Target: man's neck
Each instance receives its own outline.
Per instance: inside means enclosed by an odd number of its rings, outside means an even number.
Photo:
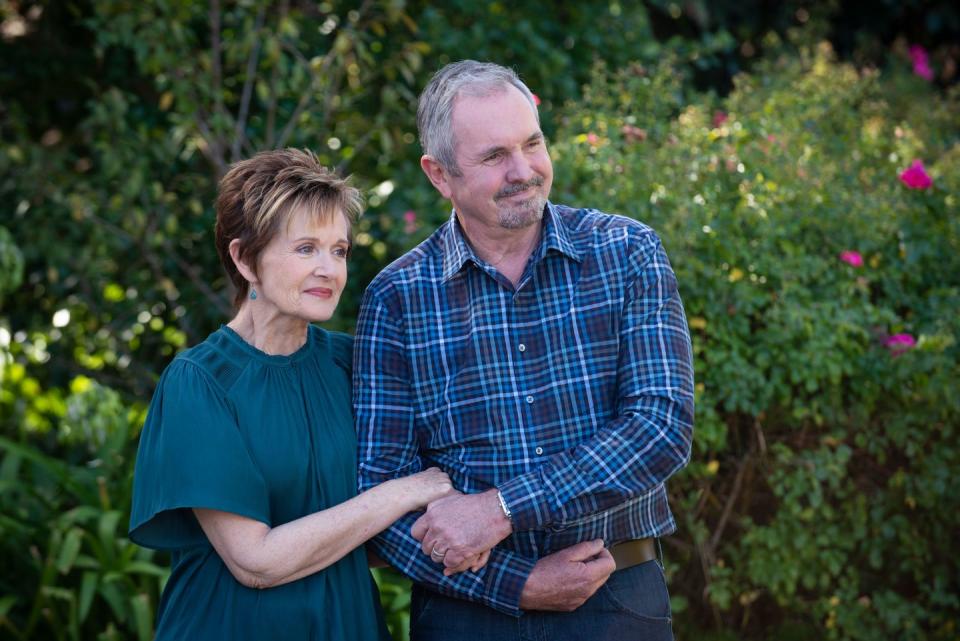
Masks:
[[[472,224],[464,224],[464,219],[458,216],[458,221],[467,239],[477,256],[492,266],[515,285],[519,282],[528,261],[538,244],[541,237],[543,226],[542,220],[526,228],[514,229],[505,229],[501,227],[491,227]]]

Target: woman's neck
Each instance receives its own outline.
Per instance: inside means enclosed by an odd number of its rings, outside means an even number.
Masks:
[[[267,310],[248,301],[243,304],[238,313],[227,325],[245,341],[257,349],[269,355],[290,355],[302,347],[307,340],[308,322],[302,319],[280,313],[275,310]]]

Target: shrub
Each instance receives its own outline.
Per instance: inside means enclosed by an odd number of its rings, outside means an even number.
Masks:
[[[126,538],[136,437],[143,420],[143,409],[125,408],[116,392],[80,376],[72,382],[70,395],[64,401],[36,390],[30,395],[34,402],[46,402],[53,414],[63,414],[60,431],[47,431],[45,453],[36,446],[37,434],[19,441],[0,436],[0,565],[3,569],[0,585],[0,638],[25,639],[151,639],[158,596],[169,570],[154,561],[154,552],[136,546]],[[18,394],[32,385],[20,366],[7,364],[4,388]],[[25,421],[26,404],[13,402],[5,393],[2,405]]]
[[[750,75],[737,77],[734,92],[724,101],[686,92],[681,70],[668,60],[652,70],[637,65],[612,73],[600,66],[581,103],[569,106],[554,144],[556,200],[628,215],[648,223],[659,232],[677,273],[694,341],[698,411],[693,463],[670,487],[680,529],[667,549],[679,629],[698,619],[755,639],[771,630],[841,639],[956,638],[960,566],[949,549],[960,524],[957,432],[960,402],[953,388],[960,372],[957,311],[960,307],[960,223],[956,217],[960,164],[957,90],[944,97],[899,66],[884,74],[837,63],[825,44],[799,55],[773,57]],[[924,161],[933,186],[912,189],[898,176],[917,159]]]

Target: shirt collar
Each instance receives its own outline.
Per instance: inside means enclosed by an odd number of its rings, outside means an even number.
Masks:
[[[553,203],[547,202],[543,218],[543,232],[540,243],[534,252],[535,260],[539,262],[552,248],[578,262],[582,261],[581,256],[571,240],[569,230],[557,211],[557,207]],[[481,262],[468,242],[457,219],[456,211],[453,211],[443,234],[443,264],[442,279],[444,283],[455,275],[468,260],[478,264]]]

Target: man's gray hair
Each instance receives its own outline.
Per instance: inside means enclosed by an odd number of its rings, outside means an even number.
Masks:
[[[512,86],[519,90],[530,103],[538,123],[539,117],[534,96],[513,70],[494,63],[463,60],[445,66],[434,75],[423,90],[418,100],[417,122],[421,145],[424,153],[433,157],[453,176],[461,176],[455,153],[456,142],[452,128],[452,115],[457,96],[486,97]]]

